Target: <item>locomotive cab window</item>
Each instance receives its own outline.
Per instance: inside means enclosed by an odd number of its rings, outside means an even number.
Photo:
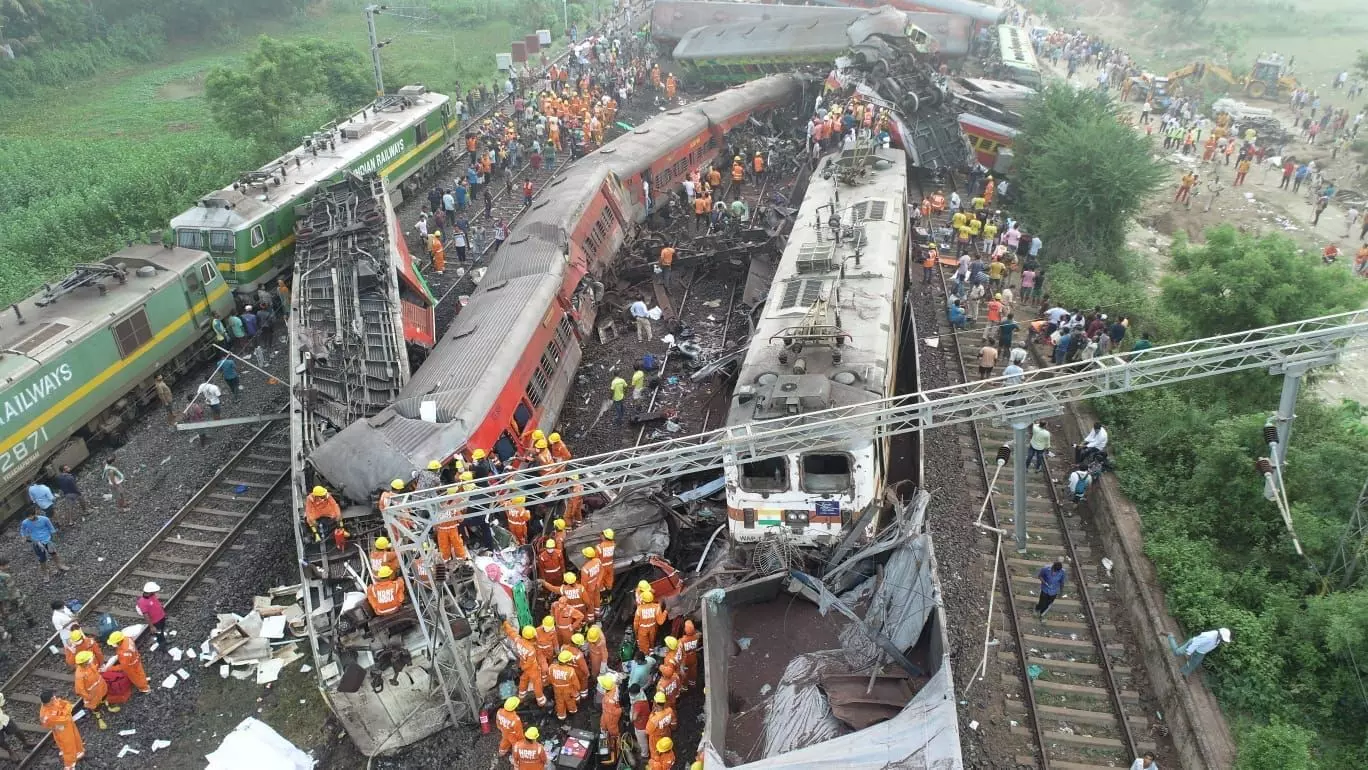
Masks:
[[[852,486],[851,459],[849,455],[841,454],[807,454],[802,456],[802,468],[801,479],[802,489],[807,492],[837,492],[849,490]]]
[[[424,120],[415,125],[415,137],[416,143],[420,144],[426,141],[429,137],[429,130]]]
[[[152,334],[145,308],[139,308],[134,314],[112,326],[117,348],[121,357],[126,358],[135,352],[152,338]]]
[[[176,238],[178,246],[182,248],[202,250],[204,245],[203,240],[202,233],[198,231],[181,229],[177,231]]]
[[[745,463],[741,467],[741,485],[744,490],[754,492],[770,492],[785,491],[789,490],[788,467],[786,458],[780,457],[770,459]]]
[[[265,241],[264,229],[262,225],[256,225],[250,229],[251,244],[254,248],[262,245]]]
[[[212,263],[206,262],[201,265],[200,270],[202,281],[206,285],[213,281],[216,276],[216,271]]]
[[[213,252],[226,252],[230,253],[234,251],[234,233],[230,230],[212,230],[209,234],[209,250]]]

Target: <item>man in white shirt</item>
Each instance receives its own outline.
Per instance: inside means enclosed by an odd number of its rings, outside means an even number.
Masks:
[[[629,311],[635,323],[637,338],[639,342],[649,341],[653,337],[648,305],[644,300],[639,299],[630,306]]]
[[[218,419],[221,415],[221,397],[222,393],[219,387],[211,382],[207,381],[199,386],[197,390],[197,396],[204,401],[211,411],[213,419]]]
[[[1003,374],[1006,383],[1012,385],[1022,384],[1024,376],[1024,369],[1015,362],[1010,362],[1004,369]]]
[[[1028,470],[1035,463],[1034,470],[1043,470],[1047,452],[1050,447],[1052,438],[1045,421],[1041,420],[1031,427],[1031,432],[1027,462]]]
[[[64,645],[70,645],[70,633],[76,621],[74,613],[59,600],[53,600],[51,604],[52,610],[51,621],[55,630],[60,634]]]
[[[696,191],[694,183],[691,178],[687,178],[682,183],[685,191],[687,202],[691,209],[695,201]]]
[[[1009,354],[1009,363],[1020,366],[1027,362],[1028,354],[1022,341],[1013,342],[1013,346]]]
[[[1095,422],[1092,429],[1085,437],[1082,444],[1074,446],[1076,461],[1080,463],[1087,463],[1092,456],[1105,452],[1109,441],[1108,433],[1102,423]]]
[[[1172,653],[1180,657],[1186,656],[1188,660],[1181,669],[1181,673],[1186,677],[1196,670],[1200,665],[1205,655],[1216,649],[1221,643],[1231,643],[1231,631],[1226,627],[1201,633],[1184,642],[1181,646],[1177,644],[1174,636],[1170,633],[1166,634]]]
[[[1160,770],[1155,759],[1155,754],[1152,752],[1145,752],[1141,758],[1135,759],[1129,770]]]

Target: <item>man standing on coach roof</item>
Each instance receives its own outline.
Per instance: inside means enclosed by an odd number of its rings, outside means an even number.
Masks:
[[[48,582],[50,575],[49,558],[62,572],[69,571],[69,567],[62,564],[56,548],[51,542],[57,528],[48,517],[41,515],[35,507],[20,525],[20,537],[30,544],[34,553],[38,560],[44,576],[44,583]]]

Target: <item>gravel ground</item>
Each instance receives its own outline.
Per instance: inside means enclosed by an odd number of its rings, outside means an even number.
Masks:
[[[173,431],[160,413],[152,413],[128,432],[121,447],[97,447],[76,474],[92,509],[83,516],[73,503],[59,502],[57,543],[72,568],[45,585],[28,546],[17,538],[17,522],[9,522],[0,552],[14,564],[17,584],[26,597],[25,604],[37,622],[31,630],[19,622],[0,662],[0,674],[7,677],[52,634],[48,605],[53,599],[88,599],[243,445],[259,426],[239,426],[212,430],[206,447],[191,441],[191,434]],[[293,564],[294,545],[290,535],[288,508],[282,499],[268,503],[240,541],[243,549],[230,551],[189,596],[170,611],[175,644],[200,644],[214,624],[214,614],[278,581],[247,564]],[[186,706],[198,691],[199,668],[191,667],[192,679],[171,691],[155,687],[153,695],[136,698],[123,712],[110,718],[110,731],[101,733],[86,719],[79,723],[88,746],[82,767],[113,767],[124,741],[145,752],[153,738],[181,739],[196,713]],[[267,384],[266,376],[240,365],[242,392],[237,398],[225,395],[224,416],[233,417],[271,412],[284,404],[285,386]],[[119,466],[124,472],[132,509],[123,513],[103,497],[102,462],[116,448]],[[162,652],[144,652],[150,679],[160,680],[180,667]],[[172,388],[182,404],[213,367],[205,366]],[[10,713],[22,722],[37,722],[31,706],[15,704]],[[66,671],[65,663],[55,656],[42,667]],[[39,766],[58,766],[54,752],[44,754]],[[138,735],[121,739],[117,730],[138,729]],[[196,767],[165,763],[159,757],[152,767]],[[157,724],[156,736],[145,726]],[[283,354],[273,359],[283,368]]]

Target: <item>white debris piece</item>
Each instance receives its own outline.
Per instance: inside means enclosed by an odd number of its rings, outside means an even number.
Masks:
[[[167,689],[173,689],[179,681],[179,678],[174,674],[167,677],[162,681],[161,686]]]
[[[256,678],[256,683],[260,685],[269,684],[277,680],[284,665],[282,661],[274,659],[262,661],[257,665]]]
[[[183,656],[183,651],[177,647],[173,647],[168,650],[169,655],[174,661],[178,662],[182,660]]]
[[[178,669],[176,673],[182,680],[187,680],[190,678],[190,674],[184,669]]]
[[[141,752],[132,748],[129,744],[124,744],[117,756],[118,758],[122,758],[129,754],[140,754]]]
[[[151,748],[153,753],[161,749],[167,748],[171,745],[171,741],[158,739],[153,741]]]
[[[128,729],[119,731],[119,735],[122,737],[126,737],[131,736],[136,734],[136,729]]]
[[[263,619],[259,636],[268,639],[282,639],[285,634],[286,617],[282,614],[276,614]]]
[[[206,770],[300,770],[312,770],[316,761],[277,733],[269,725],[249,716],[224,738],[218,749],[206,756],[208,763]]]
[[[219,674],[222,679],[226,679],[229,677],[231,670],[231,666],[228,664],[221,664],[219,668]]]

